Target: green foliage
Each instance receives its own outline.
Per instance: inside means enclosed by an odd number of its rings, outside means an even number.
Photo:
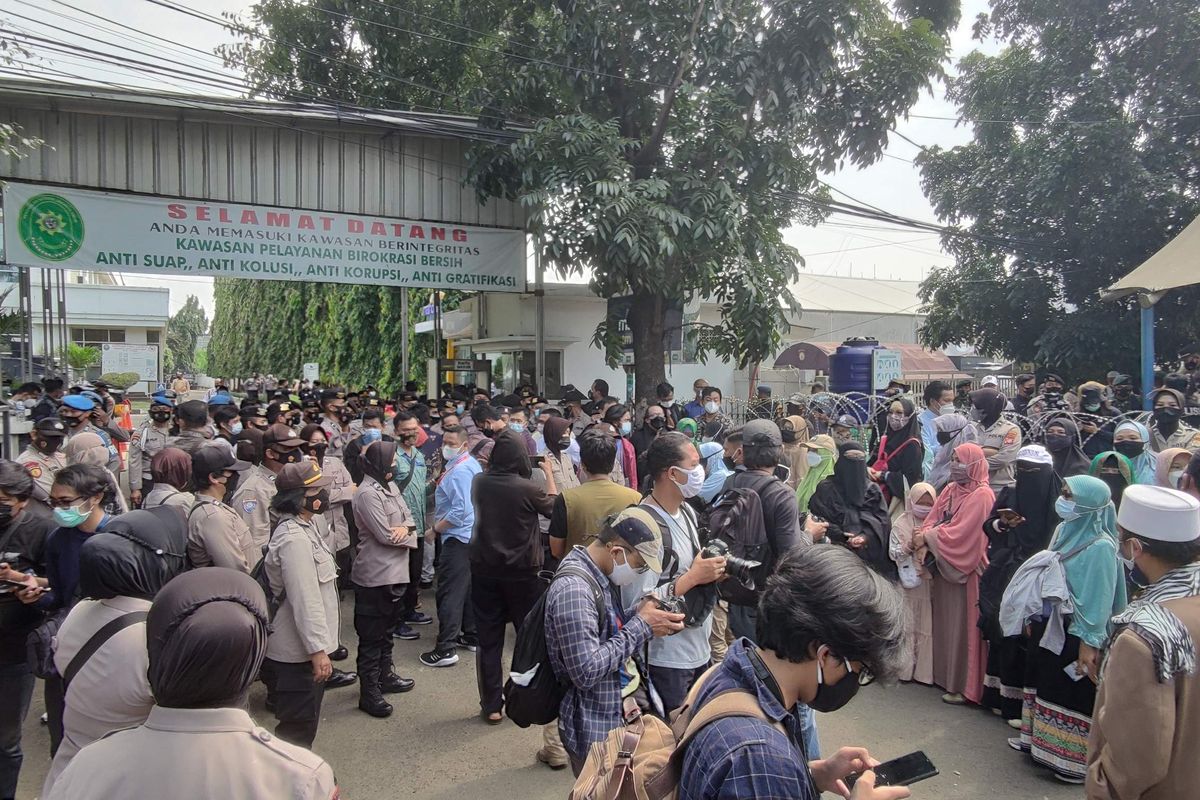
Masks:
[[[137,372],[124,372],[122,373],[105,373],[100,376],[101,380],[115,387],[122,389],[127,389],[135,384],[139,382],[140,378]]]
[[[174,368],[189,371],[195,370],[196,343],[199,336],[204,335],[208,330],[209,323],[206,312],[194,295],[189,295],[183,307],[169,319],[167,328],[166,345],[171,352],[171,360]]]
[[[661,310],[668,300],[715,297],[723,311],[723,325],[698,331],[701,347],[742,365],[773,356],[793,303],[788,287],[797,275],[799,255],[782,241],[781,230],[794,223],[816,223],[821,213],[797,194],[818,195],[817,171],[877,160],[889,130],[939,71],[947,46],[945,31],[958,17],[956,0],[907,0],[895,12],[882,0],[824,0],[764,5],[757,0],[600,0],[462,3],[457,0],[428,0],[419,14],[391,4],[365,4],[343,0],[261,0],[251,11],[252,27],[275,41],[244,34],[246,42],[222,51],[231,65],[246,65],[260,93],[285,98],[304,93],[370,105],[396,103],[478,115],[484,126],[526,125],[530,132],[510,147],[478,146],[472,155],[471,179],[481,196],[518,198],[528,209],[547,264],[561,275],[589,273],[593,290],[601,296],[634,295],[631,314],[639,395],[647,395],[664,374]],[[331,303],[322,337],[377,326],[372,297],[339,288],[320,293]],[[351,342],[321,340],[319,347],[332,352],[339,375],[355,375],[364,365]],[[614,356],[614,334],[603,324],[595,334]]]
[[[1200,6],[1179,0],[1156,2],[1035,3],[994,0],[991,14],[979,17],[976,33],[1005,37],[1009,45],[994,57],[975,52],[963,60],[949,91],[965,119],[976,121],[972,143],[948,150],[933,148],[919,158],[924,188],[939,216],[975,234],[1019,242],[1015,245],[947,237],[956,265],[929,276],[921,291],[929,316],[921,337],[931,346],[968,342],[984,352],[1037,363],[1089,379],[1115,368],[1137,371],[1138,313],[1135,301],[1102,302],[1098,294],[1169,241],[1200,212],[1195,176],[1200,173],[1200,65],[1194,46],[1200,35]],[[1157,306],[1159,353],[1174,355],[1200,333],[1199,292],[1172,292]]]
[[[62,360],[75,374],[80,375],[99,363],[101,359],[101,353],[100,348],[72,343],[68,343],[63,349],[61,353]]]
[[[195,351],[194,366],[196,371],[201,374],[208,374],[208,352],[207,348],[199,348]]]

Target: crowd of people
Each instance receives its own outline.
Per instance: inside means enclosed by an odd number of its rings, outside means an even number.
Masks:
[[[312,753],[325,690],[358,686],[358,708],[371,718],[392,715],[395,696],[417,688],[393,656],[393,640],[431,639],[418,660],[429,668],[455,668],[463,651],[474,652],[480,719],[500,725],[516,693],[533,691],[502,663],[506,630],[537,630],[557,689],[542,701],[540,763],[574,772],[578,797],[596,796],[602,762],[630,745],[610,738],[663,719],[686,746],[677,776],[679,797],[811,797],[828,790],[861,800],[907,797],[906,788],[874,786],[871,754],[851,746],[823,759],[814,712],[834,712],[877,677],[939,686],[945,703],[986,707],[1015,729],[1009,745],[1096,798],[1181,798],[1190,784],[1196,636],[1200,623],[1200,434],[1194,426],[1194,384],[1166,375],[1144,415],[1126,375],[1069,390],[1059,375],[1018,375],[1011,400],[995,386],[930,381],[917,396],[899,380],[875,397],[846,399],[818,390],[777,403],[764,386],[735,423],[720,389],[697,380],[686,404],[663,382],[649,401],[626,405],[599,379],[585,393],[567,384],[552,403],[527,384],[510,393],[447,384],[424,396],[413,383],[396,395],[253,375],[234,394],[223,380],[199,400],[181,374],[151,397],[145,420],[131,432],[113,422],[113,388],[51,379],[14,391],[33,423],[26,450],[0,465],[0,683],[10,701],[0,719],[0,798],[13,798],[22,759],[20,734],[37,678],[43,679],[53,761],[44,798],[138,797],[124,773],[169,762],[189,778],[188,795],[336,797],[330,766]],[[258,729],[244,708],[253,681],[265,683],[275,736]],[[353,595],[356,671],[338,669],[351,653],[341,640],[342,596]],[[435,617],[422,611],[422,590],[434,588]],[[716,713],[740,694],[743,711]],[[238,734],[250,732],[258,752],[248,753]]]

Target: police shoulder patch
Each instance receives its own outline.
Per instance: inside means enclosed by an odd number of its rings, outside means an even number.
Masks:
[[[1004,441],[1004,446],[1010,446],[1020,441],[1020,431],[1015,425],[1006,435]]]
[[[253,513],[258,506],[258,500],[253,498],[247,498],[242,501],[241,505],[244,513]]]
[[[42,473],[42,466],[36,462],[27,462],[23,464],[26,469],[32,478],[37,479],[41,477]]]

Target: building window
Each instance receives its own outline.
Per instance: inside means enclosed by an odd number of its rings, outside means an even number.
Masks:
[[[148,330],[146,333],[146,340],[147,344],[154,344],[156,345],[160,343],[160,330]]]
[[[90,346],[97,346],[107,343],[124,343],[126,339],[126,329],[83,328],[73,327],[71,331],[72,341],[78,344]]]
[[[514,392],[520,385],[535,384],[536,364],[536,353],[530,350],[482,353],[473,357],[492,361],[492,380],[497,389],[507,393]],[[557,397],[561,389],[562,377],[562,351],[546,350],[546,387],[541,387],[541,391],[548,397]]]

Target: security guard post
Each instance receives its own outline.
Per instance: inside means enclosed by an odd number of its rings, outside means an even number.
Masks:
[[[32,498],[49,505],[49,491],[59,470],[66,466],[66,459],[61,450],[67,435],[67,426],[56,416],[42,418],[35,423],[30,435],[31,443],[17,456],[17,461],[28,471],[34,482]]]
[[[129,452],[129,482],[131,505],[140,508],[143,498],[142,485],[152,483],[151,468],[151,461],[154,455],[166,447],[170,436],[169,432],[174,402],[164,394],[156,394],[152,396],[149,411],[149,419],[141,424],[134,432],[131,438]]]
[[[219,566],[232,568],[249,574],[262,558],[262,548],[254,543],[248,525],[222,500],[236,488],[239,476],[250,467],[250,463],[235,459],[225,448],[209,444],[201,447],[192,455],[193,473],[192,481],[195,488],[196,503],[189,512],[187,556],[195,567]]]

